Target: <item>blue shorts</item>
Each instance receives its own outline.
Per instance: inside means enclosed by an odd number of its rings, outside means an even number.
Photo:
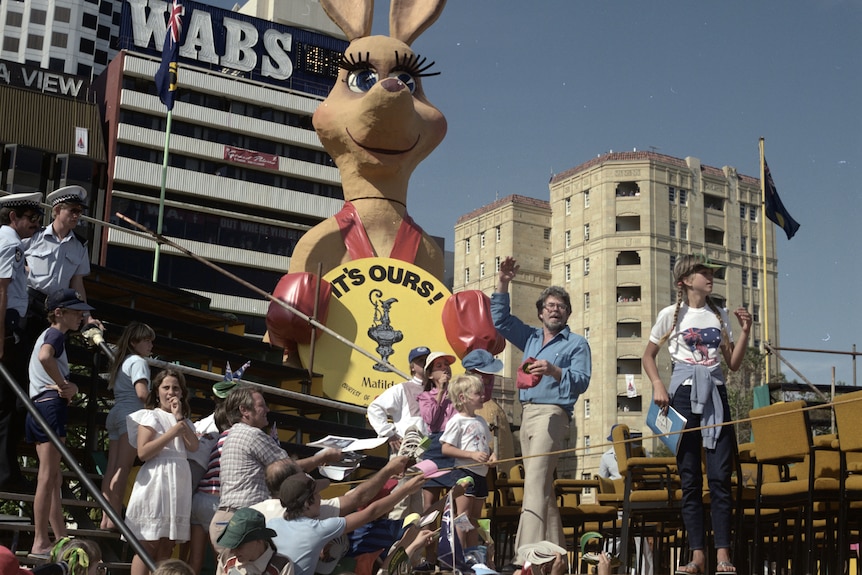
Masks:
[[[32,399],[36,408],[46,421],[55,434],[61,438],[66,438],[66,428],[68,417],[68,403],[66,399],[60,398],[58,392],[54,390],[47,390]],[[51,441],[42,428],[35,420],[29,412],[26,418],[25,428],[26,440],[30,443],[42,443]]]
[[[486,498],[489,493],[487,480],[485,476],[479,475],[467,469],[455,469],[448,475],[452,477],[453,485],[460,479],[466,477],[471,477],[473,480],[473,485],[468,485],[464,495],[480,498]]]

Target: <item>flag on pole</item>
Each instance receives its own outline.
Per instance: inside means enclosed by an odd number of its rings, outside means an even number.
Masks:
[[[763,163],[765,183],[765,192],[764,199],[766,216],[777,225],[785,231],[788,240],[792,238],[800,226],[790,215],[784,206],[778,194],[767,163],[764,158]]]
[[[440,565],[450,570],[459,569],[465,564],[463,551],[458,537],[456,531],[454,518],[455,508],[451,490],[446,496],[446,500],[441,518],[441,533],[438,541],[437,560]]]
[[[161,64],[155,76],[155,82],[160,99],[169,111],[173,109],[175,95],[177,88],[178,53],[182,32],[182,17],[185,11],[180,0],[173,0],[169,18],[163,47]]]

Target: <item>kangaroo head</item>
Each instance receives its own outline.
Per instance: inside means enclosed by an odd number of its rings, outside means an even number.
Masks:
[[[313,117],[314,126],[327,152],[332,156],[340,170],[346,201],[367,197],[379,197],[406,205],[407,182],[414,169],[443,140],[447,127],[445,116],[427,100],[422,88],[422,77],[434,74],[425,60],[413,52],[409,44],[437,19],[446,0],[392,0],[390,14],[390,36],[369,36],[373,0],[322,0],[321,4],[351,42],[344,55],[337,82],[327,98],[318,108]]]

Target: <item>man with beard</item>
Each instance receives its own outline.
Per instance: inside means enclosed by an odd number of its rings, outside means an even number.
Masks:
[[[553,481],[558,457],[555,453],[562,449],[567,436],[576,399],[588,388],[591,374],[591,358],[589,346],[584,338],[571,332],[566,324],[571,312],[570,297],[564,289],[554,286],[545,289],[536,303],[537,315],[542,327],[530,327],[510,313],[509,285],[520,268],[510,255],[500,265],[496,292],[491,296],[491,311],[496,329],[509,341],[524,352],[525,360],[519,369],[519,399],[523,408],[520,438],[525,474],[522,512],[515,544],[516,548],[546,540],[564,547],[565,543]],[[517,562],[523,564],[523,557],[517,557]]]

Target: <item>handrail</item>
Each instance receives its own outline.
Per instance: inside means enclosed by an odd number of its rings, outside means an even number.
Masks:
[[[8,386],[15,393],[31,415],[44,432],[70,468],[111,519],[150,571],[156,570],[156,564],[136,536],[128,527],[121,516],[115,510],[88,476],[86,472],[74,456],[56,434],[38,410],[30,397],[18,384],[4,364],[0,364],[0,373]]]

